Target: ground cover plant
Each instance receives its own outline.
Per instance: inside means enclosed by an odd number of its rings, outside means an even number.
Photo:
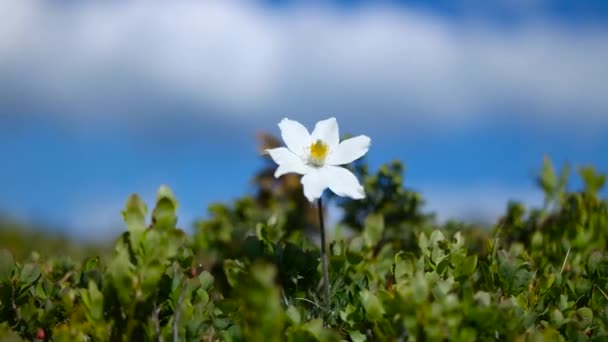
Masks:
[[[122,213],[126,230],[116,240],[110,254],[85,257],[25,255],[6,246],[0,250],[0,338],[4,341],[36,340],[51,341],[478,341],[608,341],[608,201],[600,195],[607,177],[590,167],[564,168],[558,172],[547,158],[539,171],[538,186],[545,195],[544,206],[530,209],[519,203],[505,203],[505,214],[491,227],[457,222],[437,223],[433,215],[423,211],[423,196],[406,186],[404,164],[394,161],[371,171],[363,160],[349,167],[364,187],[366,199],[357,200],[326,195],[323,200],[344,210],[328,247],[330,291],[329,303],[324,298],[316,209],[304,196],[298,175],[288,174],[275,179],[275,165],[271,162],[255,176],[256,192],[228,203],[209,206],[209,218],[197,222],[193,233],[187,235],[180,227],[176,212],[179,200],[167,186],[160,186],[155,203],[146,204],[136,195],[129,196]],[[280,145],[272,136],[261,136],[262,150]],[[571,177],[579,177],[583,187],[574,189],[568,182]]]

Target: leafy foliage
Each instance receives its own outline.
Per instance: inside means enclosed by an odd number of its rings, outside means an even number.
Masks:
[[[355,167],[369,196],[363,201],[335,200],[345,213],[340,227],[350,227],[353,234],[339,234],[330,246],[331,303],[325,303],[320,294],[320,261],[313,215],[296,182],[288,178],[273,180],[265,170],[257,175],[258,194],[238,199],[230,205],[216,204],[210,207],[210,219],[198,221],[191,236],[178,229],[177,199],[168,187],[162,185],[151,213],[137,194],[127,199],[123,215],[126,231],[116,240],[109,258],[89,257],[78,263],[67,257],[43,258],[16,258],[6,249],[0,250],[0,336],[3,340],[106,341],[226,340],[231,341],[421,341],[450,340],[579,341],[608,339],[608,201],[599,197],[606,177],[588,166],[578,169],[584,187],[578,191],[568,191],[568,169],[558,174],[550,161],[546,159],[537,182],[547,198],[542,208],[529,208],[510,202],[504,215],[493,229],[482,229],[459,222],[437,224],[432,215],[423,212],[421,195],[403,186],[403,166],[396,162],[383,166],[373,175],[362,162]]]

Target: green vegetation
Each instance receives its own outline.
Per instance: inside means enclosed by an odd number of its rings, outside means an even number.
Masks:
[[[15,259],[21,261],[29,258],[40,259],[38,258],[47,259],[53,257],[70,257],[79,262],[88,256],[94,255],[109,259],[112,243],[100,242],[95,243],[89,242],[76,242],[64,234],[54,232],[50,229],[39,226],[33,226],[24,224],[17,221],[4,218],[0,215],[0,247],[9,250]]]
[[[340,341],[486,341],[565,341],[608,340],[608,201],[599,195],[607,177],[586,166],[577,170],[584,186],[576,191],[568,190],[568,168],[558,173],[547,159],[537,180],[546,198],[543,208],[528,208],[513,202],[495,227],[477,227],[457,222],[438,224],[431,215],[422,212],[423,197],[404,186],[403,167],[398,161],[384,166],[373,173],[362,162],[353,168],[364,184],[368,198],[361,201],[331,198],[345,211],[330,247],[331,303],[323,302],[319,248],[310,237],[317,237],[315,209],[303,198],[297,176],[288,175],[276,180],[268,168],[256,175],[257,193],[229,203],[210,206],[210,218],[196,223],[195,232],[189,236],[176,227],[177,199],[168,187],[160,187],[154,208],[150,211],[136,194],[127,200],[123,214],[126,230],[115,242],[112,254],[105,260],[95,256],[82,259],[65,257],[16,258],[6,249],[0,251],[0,336],[3,340],[102,341]]]

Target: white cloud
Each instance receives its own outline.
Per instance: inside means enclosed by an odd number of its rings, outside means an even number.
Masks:
[[[454,23],[444,18],[413,10],[372,7],[347,13],[318,6],[298,7],[281,10],[258,7],[249,2],[223,1],[144,2],[140,1],[60,3],[28,0],[5,0],[0,4],[0,90],[6,97],[0,101],[0,113],[47,112],[67,122],[93,120],[110,121],[183,116],[187,119],[221,116],[226,120],[253,120],[280,115],[335,115],[407,120],[408,124],[465,125],[502,116],[561,125],[583,124],[589,127],[608,124],[608,98],[605,94],[605,81],[608,77],[608,31],[595,27],[565,27],[556,22],[535,21],[507,30],[482,22]]]

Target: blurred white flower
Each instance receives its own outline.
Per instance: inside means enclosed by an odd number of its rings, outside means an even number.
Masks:
[[[277,178],[286,173],[295,173],[303,175],[301,180],[304,190],[304,194],[311,203],[320,197],[327,187],[338,196],[360,199],[365,197],[364,190],[354,174],[339,165],[347,164],[367,154],[371,141],[369,137],[362,135],[345,140],[340,143],[338,125],[335,118],[331,118],[317,122],[311,135],[303,125],[298,122],[284,118],[279,124],[282,138],[287,146],[266,150],[278,165],[277,169],[274,175]]]

